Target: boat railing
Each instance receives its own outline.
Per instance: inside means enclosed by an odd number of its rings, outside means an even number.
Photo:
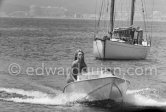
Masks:
[[[112,38],[114,38],[119,39],[125,41],[127,43],[133,44],[137,44],[142,45],[143,39],[143,30],[139,28],[141,27],[133,28],[135,27],[133,27],[129,27],[125,28],[116,28],[114,29],[112,35],[113,33]]]

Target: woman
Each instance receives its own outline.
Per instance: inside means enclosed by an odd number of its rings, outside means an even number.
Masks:
[[[77,50],[75,54],[75,58],[72,64],[71,71],[71,72],[67,79],[67,83],[73,82],[77,80],[77,76],[83,73],[83,72],[87,72],[87,66],[84,60],[84,52],[81,50]]]

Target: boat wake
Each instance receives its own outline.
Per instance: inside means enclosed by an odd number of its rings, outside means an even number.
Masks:
[[[79,98],[86,96],[85,94],[76,94],[78,93],[72,94],[65,94],[61,93],[54,95],[45,93],[38,91],[26,91],[21,89],[7,88],[0,88],[0,100],[3,101],[9,101],[21,103],[29,103],[36,104],[53,105],[67,105],[72,102],[76,102]],[[161,100],[160,96],[159,96],[157,91],[152,89],[146,88],[147,89],[137,90],[128,90],[126,94],[123,99],[123,102],[128,105],[137,106],[152,106],[161,107],[166,106],[166,100]]]
[[[166,98],[165,100],[163,99],[162,98],[159,94],[159,93],[156,89],[144,88],[146,89],[134,90],[129,90],[126,92],[126,96],[124,96],[124,102],[130,105],[133,104],[131,105],[138,106],[142,106],[157,107],[162,107],[166,106]]]
[[[54,105],[68,105],[72,103],[70,102],[74,103],[80,98],[84,97],[85,96],[87,95],[83,94],[67,94],[59,93],[55,95],[45,93],[38,91],[27,91],[19,89],[0,88],[0,100],[7,101],[9,101],[21,103],[28,103],[37,104]]]

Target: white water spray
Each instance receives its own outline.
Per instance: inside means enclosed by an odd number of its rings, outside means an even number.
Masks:
[[[80,98],[82,98],[86,96],[86,94],[76,94],[78,93],[72,94],[64,94],[62,93],[54,96],[49,94],[38,91],[26,91],[21,89],[17,89],[11,88],[12,89],[6,88],[0,88],[0,91],[3,91],[9,94],[15,93],[20,95],[27,96],[27,98],[14,97],[12,98],[0,98],[2,100],[17,102],[22,103],[29,103],[38,104],[55,105],[65,105],[70,102],[74,102],[78,100]],[[138,106],[156,106],[160,107],[162,106],[166,106],[166,100],[162,101],[159,100],[157,96],[157,94],[154,90],[147,88],[146,89],[138,90],[128,90],[125,95],[123,101],[124,99],[124,103],[133,104],[131,105]]]
[[[27,91],[19,89],[12,89],[4,88],[0,88],[0,91],[4,91],[10,94],[14,93],[27,96],[27,98],[14,97],[12,98],[0,98],[2,100],[17,102],[22,103],[28,103],[39,104],[54,105],[65,105],[69,103],[70,102],[74,102],[81,98],[85,97],[86,96],[88,95],[84,94],[76,94],[78,93],[72,94],[64,94],[62,93],[54,96],[49,94],[37,91]]]
[[[156,90],[151,90],[153,89],[145,88],[147,89],[135,90],[129,90],[126,92],[126,96],[124,96],[124,102],[137,106],[154,106],[152,107],[156,106],[159,107],[166,106],[166,100],[162,100],[161,102],[161,99]]]

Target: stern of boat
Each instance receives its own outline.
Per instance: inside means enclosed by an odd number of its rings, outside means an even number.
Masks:
[[[99,39],[93,41],[93,53],[95,57],[95,58],[99,59],[103,59],[104,57],[104,41],[102,40],[97,40]]]

